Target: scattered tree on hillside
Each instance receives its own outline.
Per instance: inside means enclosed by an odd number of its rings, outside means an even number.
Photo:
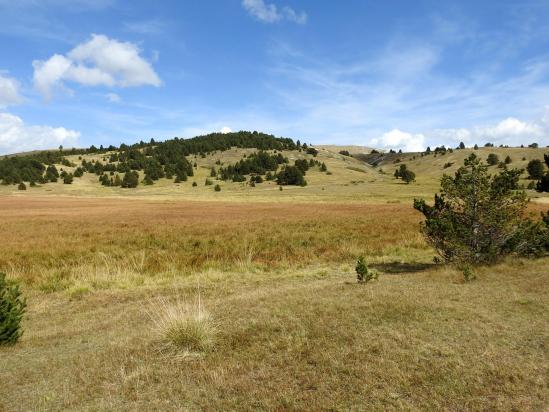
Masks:
[[[488,165],[493,166],[498,164],[499,162],[499,157],[494,153],[490,153],[487,158],[487,161]]]
[[[154,183],[154,182],[150,175],[145,175],[143,180],[143,184],[146,185],[153,185]]]
[[[118,187],[122,185],[122,179],[121,179],[119,174],[116,174],[113,181],[112,186],[114,186]]]
[[[549,192],[549,171],[547,171],[540,179],[537,183],[536,186],[536,190],[539,192]],[[548,169],[549,167],[549,154],[545,154],[544,157],[545,162],[547,166]]]
[[[529,162],[526,168],[529,175],[529,179],[536,180],[538,180],[542,178],[544,174],[544,165],[542,161],[538,159],[534,159]]]
[[[130,172],[125,173],[123,178],[122,180],[121,187],[124,188],[135,188],[138,186],[139,182],[139,175],[137,172],[133,171],[128,171]]]
[[[72,184],[73,182],[73,175],[69,173],[66,173],[63,178],[63,183],[66,184]]]
[[[402,179],[404,182],[408,184],[414,181],[416,176],[414,172],[408,169],[406,164],[401,164],[399,168],[395,170],[394,177],[398,179]]]
[[[53,165],[49,165],[46,170],[45,177],[46,180],[52,182],[57,182],[57,180],[59,177],[59,173],[55,165],[51,164]]]
[[[305,175],[307,171],[308,171],[310,166],[309,162],[305,159],[296,159],[294,163],[297,168]]]
[[[280,153],[272,155],[264,151],[255,152],[235,164],[219,169],[219,175],[222,180],[245,181],[245,175],[254,174],[264,175],[268,172],[274,172],[278,169],[280,165],[289,163],[287,158],[286,158]]]
[[[307,184],[306,180],[304,179],[304,175],[301,169],[295,166],[286,165],[278,174],[276,178],[277,184],[281,186],[285,185],[289,185],[306,186]]]
[[[316,157],[318,154],[318,150],[312,147],[308,147],[306,150],[306,153],[312,155],[314,156],[312,157]]]
[[[73,175],[78,178],[82,177],[84,173],[84,171],[82,167],[77,167],[75,170]]]

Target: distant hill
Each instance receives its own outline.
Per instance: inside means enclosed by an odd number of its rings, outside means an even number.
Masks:
[[[176,138],[158,142],[154,140],[128,145],[74,149],[29,152],[0,158],[0,193],[20,193],[17,185],[33,186],[24,193],[43,194],[68,194],[76,196],[167,196],[176,198],[205,199],[224,197],[266,199],[296,198],[304,201],[330,199],[335,201],[368,199],[382,202],[400,199],[407,201],[417,196],[430,197],[438,188],[442,174],[452,174],[462,165],[465,158],[473,152],[486,161],[489,154],[496,154],[500,163],[509,157],[506,167],[525,169],[529,161],[543,158],[544,153],[549,153],[549,148],[516,148],[482,147],[478,149],[441,149],[420,153],[383,152],[362,146],[345,145],[329,145],[311,146],[292,140],[258,132],[242,132],[228,134],[214,133],[189,139]],[[416,174],[416,181],[408,186],[392,175],[402,163]],[[544,202],[549,200],[548,194],[528,190],[530,196]],[[527,187],[532,183],[524,172],[520,183]],[[495,173],[500,169],[496,164],[489,169]]]

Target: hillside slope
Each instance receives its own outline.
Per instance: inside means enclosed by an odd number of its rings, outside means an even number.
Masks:
[[[233,165],[259,151],[254,147],[234,147],[224,150],[216,150],[206,153],[190,154],[184,157],[193,167],[193,175],[186,180],[175,184],[173,179],[160,178],[151,185],[139,184],[137,188],[129,189],[102,186],[98,180],[99,176],[93,173],[86,173],[80,178],[75,178],[72,184],[49,183],[19,191],[16,185],[0,185],[0,193],[23,196],[44,195],[58,195],[100,197],[136,197],[197,200],[235,200],[252,199],[258,201],[367,201],[372,202],[409,201],[415,197],[430,197],[437,191],[442,174],[453,174],[463,163],[464,159],[473,152],[485,160],[490,153],[494,153],[503,161],[507,155],[512,159],[508,167],[524,169],[531,159],[543,159],[543,154],[549,152],[548,148],[487,148],[455,150],[451,152],[426,155],[419,153],[386,153],[376,156],[367,155],[369,149],[356,146],[317,146],[318,153],[316,157],[291,145],[282,150],[266,149],[269,154],[281,153],[292,166],[298,159],[313,160],[326,165],[328,172],[321,172],[317,166],[306,172],[307,186],[284,186],[282,191],[275,181],[265,181],[252,188],[249,175],[244,182],[224,181],[211,176],[211,170]],[[55,163],[58,169],[73,173],[82,162],[99,162],[107,164],[111,155],[122,153],[117,149],[110,151],[70,154],[64,150],[63,155],[74,167]],[[400,164],[405,164],[416,173],[416,182],[408,185],[394,179],[393,173]],[[529,189],[528,194],[536,201],[549,202],[549,196]],[[151,144],[143,143],[140,150],[150,150]],[[353,157],[339,154],[343,149],[352,153]],[[142,169],[138,174],[141,183],[145,176]],[[526,187],[529,182],[524,173],[522,182]],[[220,186],[220,192],[213,191],[216,184]],[[207,178],[211,180],[212,185],[206,185]],[[498,171],[497,165],[490,170]]]

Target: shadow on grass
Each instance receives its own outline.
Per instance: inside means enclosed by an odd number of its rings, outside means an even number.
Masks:
[[[434,269],[437,265],[433,263],[410,263],[393,262],[389,263],[376,264],[370,265],[375,269],[387,274],[392,274],[411,273],[420,272],[432,269]]]

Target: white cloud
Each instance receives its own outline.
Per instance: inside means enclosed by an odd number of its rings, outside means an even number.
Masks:
[[[224,126],[226,127],[224,127],[219,131],[224,134],[231,133],[232,131],[230,127]]]
[[[56,148],[60,145],[75,145],[80,135],[77,131],[65,129],[64,127],[59,127],[55,128],[50,126],[36,125],[26,125],[20,117],[7,113],[0,113],[0,153],[13,153],[39,149],[51,149]]]
[[[375,147],[381,147],[387,149],[401,149],[406,152],[416,152],[423,151],[425,147],[425,136],[422,134],[412,134],[395,129],[388,131],[378,138],[372,139],[369,144]]]
[[[289,7],[284,7],[283,10],[283,14],[286,19],[290,21],[292,21],[299,24],[304,24],[306,23],[308,18],[307,14],[303,11],[301,12],[297,12],[293,9]]]
[[[119,95],[115,93],[108,93],[107,92],[106,97],[109,101],[109,102],[116,103],[120,103],[121,101],[121,99]]]
[[[540,137],[543,133],[542,128],[536,124],[523,122],[515,118],[510,117],[500,122],[496,125],[492,127],[481,127],[476,129],[476,135],[483,136],[497,140],[515,138]]]
[[[77,46],[66,55],[56,54],[46,61],[33,61],[35,86],[46,99],[51,99],[56,89],[63,88],[63,81],[75,82],[87,86],[95,86],[100,85],[109,86],[132,87],[144,85],[160,86],[161,81],[149,62],[141,57],[139,48],[135,44],[128,42],[123,42],[100,35],[92,34],[91,40]]]
[[[50,99],[55,88],[59,87],[59,84],[72,63],[68,59],[63,56],[56,54],[48,60],[44,62],[40,61],[33,61],[34,71],[34,85],[38,90],[46,99]]]
[[[272,23],[284,20],[291,21],[300,24],[306,24],[308,16],[305,12],[297,12],[293,9],[287,6],[279,10],[275,4],[267,3],[263,0],[243,0],[242,5],[247,11],[251,15],[255,18],[263,22]]]
[[[6,107],[10,105],[14,105],[22,102],[23,100],[19,93],[19,84],[16,79],[3,75],[0,71],[0,108]]]
[[[546,123],[543,116],[539,121],[529,122],[525,122],[513,117],[509,117],[492,125],[477,125],[470,128],[448,129],[436,129],[431,132],[426,133],[430,141],[449,142],[463,142],[470,146],[477,144],[481,145],[489,142],[498,145],[502,144],[507,145],[517,145],[531,143],[535,141],[539,141],[549,134],[549,124]]]

